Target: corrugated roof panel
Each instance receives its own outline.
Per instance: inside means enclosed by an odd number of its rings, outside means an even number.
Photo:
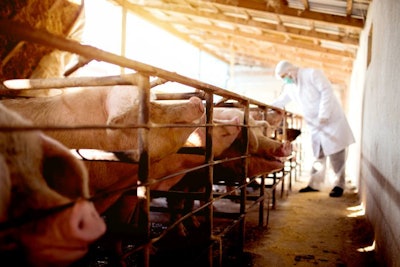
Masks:
[[[311,11],[334,15],[343,16],[343,17],[347,16],[347,0],[308,0],[309,10]],[[368,8],[370,1],[366,0],[353,0],[352,9],[352,17],[359,18],[365,18]],[[303,0],[288,0],[288,7],[293,8],[304,10],[305,8]]]

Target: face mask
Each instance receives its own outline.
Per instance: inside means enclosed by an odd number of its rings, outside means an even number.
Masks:
[[[293,84],[294,82],[295,81],[291,78],[287,76],[283,78],[283,82],[286,84]]]

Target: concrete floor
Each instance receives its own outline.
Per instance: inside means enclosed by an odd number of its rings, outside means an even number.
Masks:
[[[299,189],[307,185],[307,179],[302,177],[292,185],[292,191],[282,198],[278,198],[276,209],[271,210],[269,214],[269,222],[267,227],[259,227],[257,212],[248,213],[246,224],[246,238],[245,253],[250,254],[251,262],[245,266],[259,267],[278,266],[340,266],[355,267],[378,266],[374,259],[374,252],[367,249],[373,244],[373,231],[362,212],[356,189],[349,185],[346,189],[343,196],[339,198],[333,198],[329,197],[330,186],[325,188],[319,192],[305,193],[298,193]]]

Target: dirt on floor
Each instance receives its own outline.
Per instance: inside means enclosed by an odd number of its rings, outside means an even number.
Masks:
[[[299,193],[298,189],[307,185],[305,181],[297,181],[293,186],[292,191],[280,198],[280,193],[277,194],[278,198],[276,208],[270,211],[268,224],[265,228],[258,225],[258,216],[257,211],[251,212],[246,217],[246,235],[245,252],[251,260],[246,266],[258,267],[279,266],[339,266],[356,267],[378,266],[374,258],[374,251],[369,249],[373,244],[373,231],[362,212],[359,199],[355,188],[346,188],[343,196],[338,198],[329,197],[330,188],[325,188],[319,192]]]

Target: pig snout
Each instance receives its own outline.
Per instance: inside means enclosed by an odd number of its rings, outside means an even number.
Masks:
[[[105,223],[95,209],[93,203],[83,200],[79,200],[71,207],[37,222],[27,225],[20,234],[21,243],[25,246],[27,261],[31,266],[68,266],[83,257],[88,251],[88,245],[98,239],[105,232],[106,228]]]
[[[193,111],[196,111],[194,115],[197,117],[199,114],[203,114],[205,111],[205,109],[201,99],[197,97],[192,97],[189,99],[189,103],[193,106]]]
[[[278,148],[276,152],[276,156],[279,157],[286,157],[291,155],[292,151],[292,146],[290,142],[286,142],[282,143],[281,147]]]
[[[184,118],[187,117],[186,120],[189,122],[196,121],[202,118],[200,117],[205,113],[205,109],[203,103],[200,98],[192,96],[189,100],[189,106],[190,104],[189,111],[186,115],[187,116],[183,115]]]
[[[106,231],[106,227],[103,219],[99,215],[94,207],[93,203],[86,201],[80,201],[75,204],[72,211],[70,219],[70,232],[71,236],[86,242],[92,242],[98,238]]]

